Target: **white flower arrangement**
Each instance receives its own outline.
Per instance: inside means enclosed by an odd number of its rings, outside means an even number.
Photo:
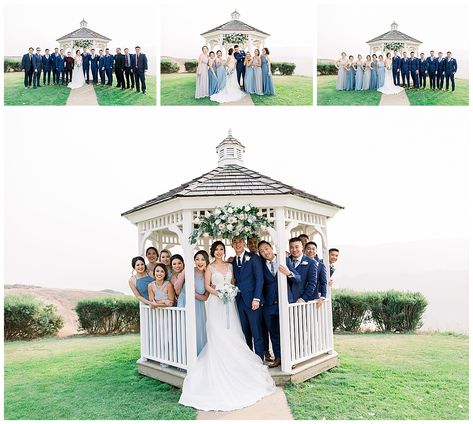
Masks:
[[[223,288],[220,288],[216,289],[217,295],[221,301],[225,304],[232,302],[235,298],[240,290],[239,289],[239,288],[233,285],[225,282]]]
[[[256,207],[250,205],[250,204],[239,207],[228,204],[223,207],[217,208],[212,212],[207,211],[202,215],[195,217],[193,221],[194,229],[189,237],[189,241],[193,244],[197,243],[198,237],[211,237],[215,239],[232,239],[237,236],[243,239],[246,239],[267,229],[273,226],[274,218],[268,218]]]

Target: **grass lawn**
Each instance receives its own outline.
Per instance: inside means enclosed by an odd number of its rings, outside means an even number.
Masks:
[[[469,102],[469,80],[457,79],[455,81],[455,92],[437,91],[432,91],[428,88],[430,83],[427,81],[426,89],[422,90],[407,90],[406,92],[411,105],[430,105],[449,106],[451,105],[468,106]]]
[[[4,106],[10,106],[33,105],[65,105],[70,92],[66,85],[62,85],[56,86],[52,85],[48,86],[42,86],[36,89],[31,88],[27,89],[24,86],[24,72],[13,72],[4,74]],[[40,85],[43,84],[41,75]],[[52,75],[51,77],[51,85],[52,83]]]
[[[123,90],[115,87],[116,84],[115,79],[113,86],[103,85],[99,84],[94,86],[95,91],[97,98],[98,104],[102,106],[141,106],[156,105],[156,76],[146,74],[146,94],[137,93],[135,89],[127,89]]]
[[[22,419],[26,420],[41,419],[80,419],[143,419],[152,420],[193,419],[197,416],[193,409],[177,404],[181,391],[138,374],[135,363],[139,356],[140,343],[138,335],[102,337],[76,337],[64,339],[49,339],[27,342],[9,342],[4,344],[5,366],[4,397],[4,419]]]
[[[381,97],[381,93],[374,90],[352,91],[336,91],[336,85],[337,75],[325,75],[323,76],[317,76],[317,105],[324,105],[338,106],[345,105],[362,105],[375,106],[379,104]]]
[[[341,420],[353,419],[374,420],[441,420],[468,419],[469,411],[469,402],[468,337],[436,333],[427,335],[353,334],[335,335],[335,347],[340,356],[340,366],[309,381],[293,386],[288,386],[285,390],[293,415],[297,419],[318,419]]]
[[[313,83],[311,77],[297,76],[281,76],[277,75],[273,76],[274,80],[276,96],[262,96],[252,95],[253,102],[257,105],[285,105],[289,106],[294,105],[312,105],[313,101]],[[218,102],[212,102],[209,98],[199,99],[194,99],[195,91],[195,74],[182,73],[184,74],[161,74],[161,105],[208,105],[217,106]]]

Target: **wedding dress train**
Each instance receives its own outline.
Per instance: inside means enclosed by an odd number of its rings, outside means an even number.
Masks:
[[[82,63],[82,61],[79,61],[76,57],[74,60],[74,65],[71,82],[68,84],[68,88],[75,89],[81,88],[82,87],[86,84],[83,72]]]
[[[241,89],[238,83],[237,79],[236,64],[236,60],[232,57],[228,66],[227,71],[229,74],[227,75],[225,87],[220,91],[210,96],[210,100],[222,103],[238,101],[246,95]]]
[[[387,60],[386,63],[385,70],[385,74],[384,85],[377,90],[384,94],[390,95],[391,94],[397,94],[403,91],[404,89],[403,87],[397,86],[394,83],[392,72],[392,60]]]
[[[184,383],[179,403],[201,410],[229,411],[243,408],[255,403],[275,390],[275,386],[266,366],[262,362],[260,358],[248,348],[242,331],[238,313],[235,302],[224,304],[216,295],[210,295],[207,304],[207,343],[199,355],[195,364],[188,371]],[[212,283],[218,288],[222,288],[225,282],[230,282],[232,278],[232,269],[229,263],[227,272],[225,276],[211,265]]]

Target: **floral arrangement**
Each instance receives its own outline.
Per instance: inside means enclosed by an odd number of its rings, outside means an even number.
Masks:
[[[264,216],[262,212],[256,207],[249,205],[239,207],[235,207],[230,204],[228,204],[223,207],[214,209],[212,213],[206,211],[204,215],[195,218],[193,222],[195,227],[189,238],[190,244],[195,244],[199,237],[208,237],[231,240],[235,237],[246,239],[265,230],[269,227],[273,227],[274,218]]]
[[[226,74],[227,76],[231,76],[233,74],[234,70],[235,69],[228,69]]]
[[[74,41],[74,49],[75,47],[84,48],[82,47],[88,48],[93,45],[93,40],[81,39],[79,40]]]
[[[383,50],[386,52],[387,51],[398,51],[404,47],[404,44],[400,42],[392,42],[390,43],[386,43]]]
[[[248,41],[248,34],[238,33],[231,33],[233,34],[228,34],[224,35],[223,40],[224,44],[243,44]]]
[[[235,298],[240,290],[239,289],[239,288],[231,284],[227,283],[225,283],[223,287],[224,288],[220,288],[216,289],[217,293],[217,295],[221,301],[225,304],[232,302]]]

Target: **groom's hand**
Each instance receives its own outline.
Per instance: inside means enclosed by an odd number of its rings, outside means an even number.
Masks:
[[[260,301],[256,299],[255,298],[252,302],[252,310],[256,310],[258,309],[260,305]]]

